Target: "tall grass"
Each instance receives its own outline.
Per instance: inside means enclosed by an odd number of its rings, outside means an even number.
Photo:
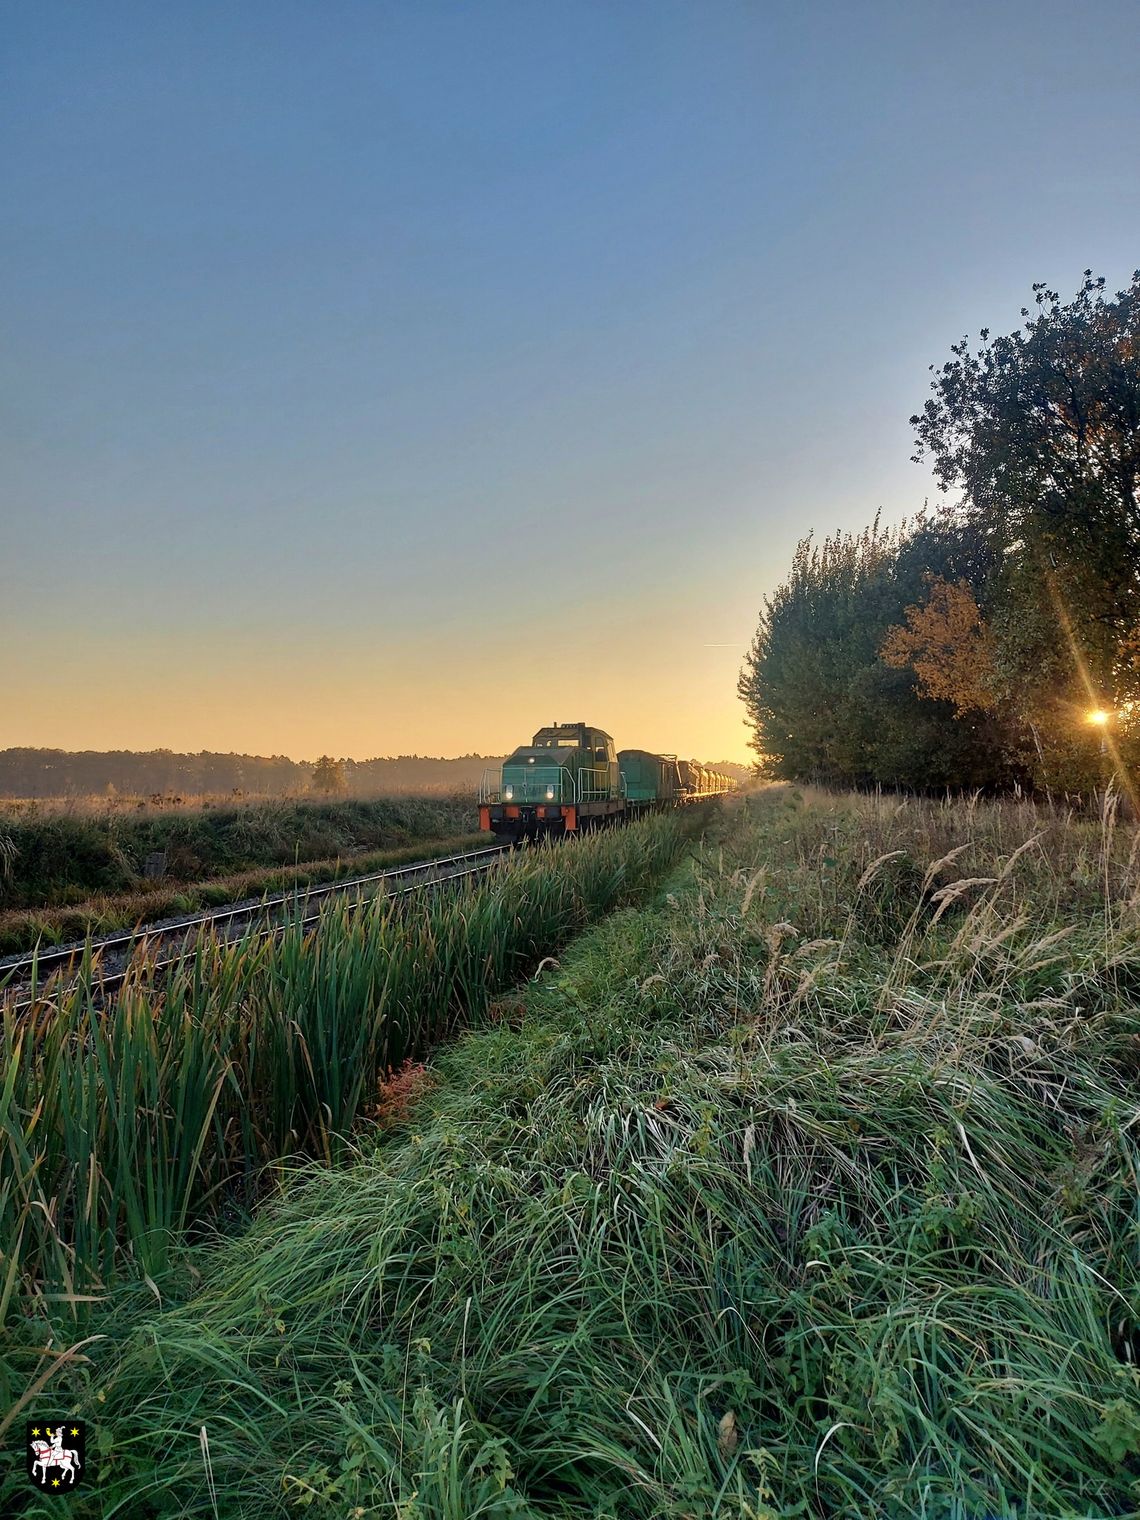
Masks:
[[[124,1313],[120,1348],[92,1347],[85,1395],[106,1436],[97,1512],[103,1515],[348,1515],[408,1519],[802,1520],[803,1516],[1031,1520],[1140,1514],[1139,1038],[1136,832],[1015,808],[833,798],[776,790],[727,810],[723,835],[659,905],[612,915],[523,994],[489,1005],[491,1027],[440,1049],[434,1085],[405,1129],[344,1167],[303,1169],[246,1233],[201,1261],[205,1277],[184,1307]]]
[[[36,1318],[59,1325],[61,1303],[81,1326],[88,1295],[98,1295],[121,1271],[160,1282],[177,1261],[181,1239],[193,1222],[222,1208],[251,1204],[267,1184],[265,1164],[300,1155],[332,1162],[343,1154],[353,1122],[375,1097],[378,1077],[422,1052],[598,914],[638,893],[675,858],[683,837],[675,821],[661,819],[514,860],[488,883],[401,905],[382,898],[358,909],[333,904],[312,931],[291,925],[278,940],[203,944],[193,959],[157,986],[141,967],[106,1004],[88,964],[76,987],[18,1017],[9,1006],[4,1018],[0,1091],[0,1304],[11,1327]],[[1,1395],[15,1396],[20,1376],[9,1364]]]
[[[256,869],[196,882],[155,884],[127,892],[96,895],[68,907],[0,911],[0,955],[31,951],[38,945],[80,943],[89,936],[97,936],[208,908],[289,891],[303,891],[306,887],[386,868],[478,848],[486,844],[487,835],[473,833],[440,839],[422,838],[413,843],[381,851],[368,851],[295,865]]]
[[[459,835],[473,828],[476,813],[470,796],[364,799],[263,799],[170,810],[147,808],[132,813],[109,805],[98,811],[69,807],[61,811],[35,804],[0,818],[0,910],[71,905],[94,894],[134,891],[145,885],[148,860],[168,883],[193,882],[259,867],[282,866],[357,852],[398,847],[422,839]]]

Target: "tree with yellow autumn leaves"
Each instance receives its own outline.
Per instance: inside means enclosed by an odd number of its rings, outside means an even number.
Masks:
[[[998,704],[994,639],[981,614],[972,585],[963,577],[953,582],[930,574],[928,595],[924,604],[907,607],[904,622],[889,629],[879,653],[889,668],[913,670],[916,691],[920,698],[951,703],[957,718],[971,712],[991,712]]]

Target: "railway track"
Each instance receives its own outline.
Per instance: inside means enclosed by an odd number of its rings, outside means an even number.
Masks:
[[[313,927],[330,901],[341,897],[357,904],[381,896],[400,899],[451,883],[483,877],[512,847],[505,843],[225,906],[199,914],[96,939],[0,960],[0,1006],[17,1013],[74,985],[74,974],[90,953],[93,976],[103,991],[111,991],[123,981],[130,967],[145,963],[153,973],[171,969],[190,955],[205,932],[227,941],[280,934],[286,927]]]

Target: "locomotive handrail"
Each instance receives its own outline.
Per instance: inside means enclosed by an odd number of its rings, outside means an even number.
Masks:
[[[581,768],[578,773],[578,801],[608,801],[614,793],[610,780],[609,766],[598,768]],[[599,785],[598,778],[605,778]]]
[[[567,768],[540,764],[535,770],[523,772],[519,778],[503,784],[501,769],[490,768],[484,771],[479,791],[478,802],[483,805],[501,803],[564,803],[575,804],[580,800],[573,776]],[[551,791],[555,792],[553,797],[546,795]]]

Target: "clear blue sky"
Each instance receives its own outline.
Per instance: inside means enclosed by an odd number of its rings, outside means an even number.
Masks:
[[[899,517],[921,504],[931,482],[910,460],[908,416],[926,397],[927,370],[964,331],[1012,328],[1036,278],[1074,289],[1086,265],[1119,286],[1140,262],[1140,4],[1128,3],[625,3],[269,3],[161,5],[8,0],[0,43],[2,373],[0,377],[0,744],[248,749],[289,753],[502,750],[551,717],[586,718],[628,742],[717,758],[745,752],[734,679],[764,594],[780,579],[798,535]]]

